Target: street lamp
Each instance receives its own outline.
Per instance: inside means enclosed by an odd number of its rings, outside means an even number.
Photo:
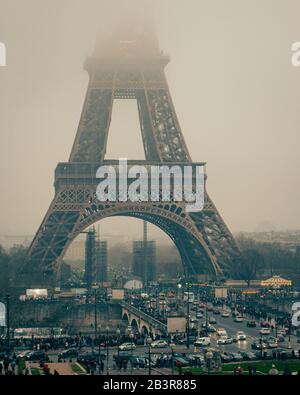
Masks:
[[[131,360],[130,358],[131,362],[131,376],[133,373],[133,341],[134,335],[131,331],[130,335],[131,345]]]
[[[7,344],[8,354],[10,351],[10,297],[7,293],[6,298],[6,316],[7,334]]]
[[[190,340],[189,336],[190,328],[190,291],[189,293],[190,288],[190,284],[188,283],[186,284],[187,288],[187,292],[188,296],[187,301],[187,334],[187,347],[189,350],[190,346]]]
[[[148,357],[149,361],[148,368],[148,374],[151,375],[151,347],[152,339],[149,335],[147,338],[148,352]]]
[[[120,343],[120,334],[121,332],[119,328],[118,327],[116,331],[117,337],[117,374],[119,374],[120,358],[120,349],[119,351]]]
[[[101,366],[102,362],[101,351],[101,325],[99,325],[99,329],[98,344],[98,359],[99,375],[101,372]]]
[[[170,345],[171,349],[171,366],[172,370],[171,373],[173,377],[174,374],[174,350],[175,344],[173,343]]]
[[[205,356],[206,356],[206,361],[207,365],[208,375],[210,375],[211,367],[211,363],[213,356],[213,355],[212,351],[208,350]]]
[[[106,343],[107,359],[107,376],[109,373],[109,344],[108,340],[109,330],[109,326],[107,326],[106,329]]]

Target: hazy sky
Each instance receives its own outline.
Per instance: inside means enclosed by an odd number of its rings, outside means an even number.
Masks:
[[[291,65],[291,44],[300,40],[299,18],[300,0],[164,0],[147,2],[126,0],[0,0],[0,40],[7,46],[7,68],[0,67],[0,177],[1,181],[0,234],[33,234],[40,224],[53,196],[54,170],[58,162],[68,160],[80,116],[88,80],[83,64],[87,55],[92,54],[98,30],[113,30],[119,18],[134,17],[136,5],[148,6],[152,9],[162,50],[172,58],[166,72],[181,128],[194,161],[207,161],[209,193],[231,230],[253,230],[260,221],[271,221],[279,229],[300,228],[300,188],[299,183],[300,153],[300,67],[296,68]],[[107,157],[144,158],[137,123],[136,103],[122,101],[115,104]],[[124,231],[135,232],[133,221],[105,221],[108,231]]]

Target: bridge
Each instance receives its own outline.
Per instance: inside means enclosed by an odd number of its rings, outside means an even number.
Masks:
[[[122,322],[128,326],[132,326],[137,331],[141,334],[146,335],[151,333],[154,335],[163,335],[167,334],[167,325],[149,315],[128,303],[123,301],[120,304],[122,308]]]

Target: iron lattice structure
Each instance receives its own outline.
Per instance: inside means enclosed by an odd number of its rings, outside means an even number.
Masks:
[[[127,31],[126,41],[117,34],[105,42],[98,43],[93,55],[87,59],[85,67],[90,77],[80,122],[68,163],[59,163],[55,172],[55,196],[29,248],[24,271],[31,283],[40,284],[53,283],[57,269],[68,247],[75,237],[87,227],[104,218],[114,216],[131,216],[153,223],[169,235],[177,247],[187,274],[209,273],[222,276],[226,273],[239,253],[235,240],[206,192],[204,210],[194,213],[185,213],[184,204],[173,201],[172,196],[170,202],[127,202],[99,203],[95,195],[96,186],[99,181],[95,177],[97,168],[102,164],[116,165],[114,161],[105,161],[105,154],[114,99],[135,99],[137,103],[146,161],[132,161],[132,164],[177,164],[182,165],[192,163],[174,108],[164,70],[170,59],[160,51],[155,35],[149,34],[134,34],[130,36]]]

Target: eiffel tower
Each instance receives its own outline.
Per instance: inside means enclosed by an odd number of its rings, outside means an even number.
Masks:
[[[54,284],[59,265],[71,242],[85,229],[101,219],[113,216],[130,216],[147,221],[157,226],[170,236],[179,251],[186,274],[191,275],[205,273],[215,276],[225,276],[239,252],[237,244],[206,191],[204,208],[201,212],[186,213],[182,203],[174,202],[127,202],[99,203],[96,198],[95,189],[99,181],[95,177],[97,168],[102,164],[110,164],[115,165],[115,161],[105,160],[105,155],[114,99],[129,99],[137,101],[138,112],[145,155],[145,161],[132,161],[132,164],[158,163],[187,164],[192,161],[179,124],[171,97],[164,70],[169,61],[169,57],[163,54],[159,47],[156,36],[150,31],[137,31],[133,29],[117,32],[106,40],[98,40],[93,55],[87,58],[85,68],[89,74],[89,83],[78,129],[68,162],[59,163],[55,171],[55,196],[29,248],[23,271],[30,285],[39,285]]]

